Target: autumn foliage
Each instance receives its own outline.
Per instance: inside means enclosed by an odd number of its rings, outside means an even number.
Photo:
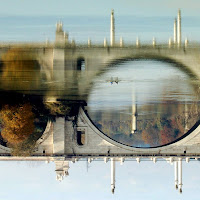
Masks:
[[[27,103],[28,104],[23,104],[19,106],[15,106],[5,105],[0,112],[0,116],[2,121],[2,124],[3,128],[1,134],[5,141],[6,140],[9,144],[13,145],[18,144],[24,141],[33,133],[34,129],[34,115],[32,111],[32,107],[31,105]]]

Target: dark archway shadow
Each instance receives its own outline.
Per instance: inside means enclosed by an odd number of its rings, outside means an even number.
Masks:
[[[79,70],[84,71],[85,69],[85,59],[82,57],[81,57],[77,59],[77,70]]]

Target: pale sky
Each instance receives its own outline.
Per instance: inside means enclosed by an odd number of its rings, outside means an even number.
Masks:
[[[73,0],[75,1],[67,0],[31,0],[0,0],[1,6],[1,15],[55,15],[59,16],[70,15],[99,15],[106,16],[110,11],[113,8],[118,15],[131,15],[154,16],[170,16],[177,12],[177,9],[180,8],[184,11],[184,15],[189,16],[199,16],[200,2],[199,0],[152,0],[116,0],[100,0],[102,1],[94,0]]]
[[[0,0],[1,5],[0,20],[1,27],[0,32],[0,41],[42,41],[48,39],[51,41],[55,39],[55,22],[61,19],[64,25],[64,30],[69,33],[69,40],[74,39],[79,42],[87,42],[89,36],[92,42],[102,42],[104,37],[109,38],[110,22],[110,15],[111,9],[115,9],[116,35],[116,41],[123,35],[124,41],[135,42],[136,37],[140,37],[141,41],[151,41],[154,36],[158,42],[168,41],[169,37],[172,37],[173,31],[173,21],[177,14],[178,9],[181,8],[182,14],[182,37],[191,40],[199,41],[200,25],[200,0],[151,0],[99,0],[47,0]],[[34,18],[28,18],[22,19],[18,17],[21,16],[34,16]],[[124,18],[121,16],[130,16],[130,18]],[[42,16],[49,16],[46,18],[39,18]]]
[[[123,166],[116,162],[116,191],[113,196],[111,192],[110,181],[110,162],[106,163],[102,161],[95,161],[90,164],[87,173],[85,161],[79,161],[75,164],[70,163],[69,176],[67,177],[61,182],[56,181],[55,168],[54,163],[46,164],[43,162],[29,163],[31,162],[0,162],[0,173],[1,181],[0,185],[1,189],[0,199],[5,200],[20,200],[24,199],[35,200],[39,199],[46,200],[66,199],[71,200],[111,200],[109,199],[117,200],[128,199],[150,200],[148,199],[157,200],[161,199],[164,200],[189,200],[199,200],[200,190],[200,162],[198,161],[183,162],[183,191],[182,195],[179,194],[174,185],[174,166],[164,161],[159,161],[155,164],[151,161],[143,161],[139,164],[135,161],[125,161]]]

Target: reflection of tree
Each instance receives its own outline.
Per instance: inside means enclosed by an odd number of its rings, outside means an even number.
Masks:
[[[44,107],[48,112],[48,114],[51,118],[60,116],[63,117],[63,116],[68,117],[77,116],[79,111],[79,108],[86,105],[84,101],[79,101],[75,102],[71,101],[57,101],[55,102],[42,102],[44,103]]]
[[[33,133],[34,129],[34,115],[32,111],[32,106],[29,104],[22,104],[24,105],[17,106],[13,106],[5,105],[0,112],[0,115],[2,120],[3,128],[1,134],[4,139],[11,145],[16,145],[23,142],[24,141]]]
[[[185,108],[185,104],[180,104],[169,102],[165,103],[163,103],[159,105],[157,105],[157,108],[152,109],[157,110],[156,114],[152,114],[150,119],[148,120],[143,121],[139,123],[139,127],[142,128],[142,137],[145,143],[154,146],[156,140],[156,145],[164,145],[172,142],[180,137],[189,130],[185,128],[187,127],[191,128],[198,120],[199,116],[198,109],[198,105],[195,103],[187,105],[188,109],[187,113],[188,117],[187,121],[186,119]],[[148,109],[150,108],[145,108]]]
[[[147,144],[155,146],[159,145],[159,136],[157,130],[155,130],[155,129],[151,127],[152,128],[148,128],[148,130],[143,130],[142,133],[142,140],[143,140],[145,144]]]
[[[33,153],[35,146],[35,141],[31,140],[28,137],[27,139],[20,143],[16,144],[9,145],[11,148],[11,154],[14,156],[29,156]]]
[[[46,108],[47,109],[48,109],[50,114],[54,116],[62,116],[69,115],[69,114],[71,110],[71,106],[69,105],[65,105],[61,102],[44,102],[44,104]]]
[[[199,107],[198,103],[194,102],[186,104],[185,102],[182,103],[174,101],[164,101],[161,103],[145,105],[138,106],[138,111],[139,115],[137,117],[137,130],[135,134],[131,134],[131,115],[127,115],[119,116],[124,112],[118,113],[114,111],[110,112],[95,112],[91,118],[96,120],[93,121],[97,127],[110,137],[120,142],[133,146],[158,146],[167,144],[172,142],[180,137],[193,127],[195,123],[199,120]]]
[[[69,118],[76,124],[77,117],[79,110],[80,106],[86,105],[85,102],[66,101],[50,102],[45,102],[43,98],[44,97],[32,95],[25,95],[17,93],[3,92],[1,90],[0,95],[0,141],[2,145],[6,146],[11,148],[11,154],[15,156],[31,156],[36,146],[35,146],[37,141],[42,135],[46,127],[48,121],[50,120],[54,121],[56,117],[64,117]]]

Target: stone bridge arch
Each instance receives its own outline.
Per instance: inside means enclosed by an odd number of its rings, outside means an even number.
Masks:
[[[83,57],[85,60],[85,71],[87,74],[87,85],[80,84],[80,91],[84,91],[82,92],[85,93],[85,91],[90,91],[92,86],[95,81],[95,78],[101,74],[106,72],[110,67],[114,66],[119,63],[131,60],[147,59],[156,60],[164,62],[171,63],[175,66],[179,68],[190,76],[200,79],[200,50],[196,48],[189,48],[185,49],[181,48],[180,49],[176,48],[171,48],[164,46],[165,47],[159,46],[153,47],[147,46],[143,46],[139,48],[133,47],[114,47],[110,48],[96,47],[82,47],[74,49],[65,49],[65,59],[70,60],[74,60],[76,63],[78,58]],[[65,69],[72,69],[72,66],[67,67],[66,65]],[[81,81],[81,79],[78,80]]]
[[[105,68],[109,69],[109,67],[113,67],[120,64],[131,61],[142,61],[149,60],[172,64],[173,66],[178,68],[182,71],[186,73],[192,78],[199,78],[197,74],[190,66],[186,65],[185,64],[185,63],[175,59],[172,57],[167,55],[155,54],[148,53],[146,54],[138,54],[126,55],[122,55],[116,58],[109,59],[106,63],[102,69],[102,72],[99,73],[104,73],[106,72]]]
[[[88,155],[109,156],[113,156],[117,155],[118,156],[122,155],[129,156],[134,156],[138,155],[147,156],[168,156],[178,155],[185,156],[198,155],[200,152],[200,122],[197,122],[191,130],[190,130],[183,136],[177,140],[169,144],[157,147],[151,148],[141,148],[131,147],[118,142],[108,137],[95,126],[85,110],[81,108],[79,114],[77,128],[84,128],[86,132],[86,136],[87,140],[86,145],[79,148],[76,144],[76,146],[71,143],[70,145],[76,155]]]

